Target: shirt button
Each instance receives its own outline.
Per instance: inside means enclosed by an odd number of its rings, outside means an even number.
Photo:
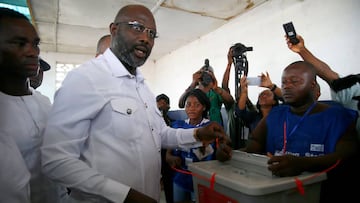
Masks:
[[[129,116],[132,112],[132,110],[131,109],[127,109],[127,111],[126,111]]]

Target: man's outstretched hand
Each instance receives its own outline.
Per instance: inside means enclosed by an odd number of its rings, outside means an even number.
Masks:
[[[222,139],[222,138],[227,136],[222,126],[216,122],[210,122],[209,124],[203,127],[195,129],[195,137],[197,140],[202,142],[204,146],[206,146],[211,143],[215,141],[217,138]]]
[[[232,150],[230,137],[226,135],[224,129],[221,125],[216,122],[211,122],[211,123],[201,128],[196,129],[196,136],[203,144],[205,146],[215,141],[216,141],[217,148],[216,157],[219,161],[225,161],[230,159],[232,155]]]

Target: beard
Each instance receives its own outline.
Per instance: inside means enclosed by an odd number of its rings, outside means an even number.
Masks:
[[[124,38],[120,36],[116,37],[113,43],[113,47],[116,49],[114,52],[117,57],[124,65],[134,68],[136,68],[143,65],[146,61],[148,57],[148,55],[142,59],[137,59],[135,55],[134,56],[135,49],[135,45],[130,47],[131,46],[127,46],[128,44],[122,39]]]

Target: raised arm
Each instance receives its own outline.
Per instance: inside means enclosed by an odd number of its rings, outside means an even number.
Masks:
[[[212,88],[222,99],[225,106],[228,107],[232,106],[234,103],[234,99],[230,93],[230,92],[223,89],[218,86],[217,80],[215,76],[212,72],[209,72],[210,76],[211,75],[213,83],[212,81],[212,85],[213,84]]]
[[[239,93],[239,99],[237,103],[239,109],[241,110],[245,110],[246,108],[246,104],[248,97],[248,88],[246,76],[245,75],[240,78],[240,85],[241,91]]]
[[[199,70],[194,73],[193,73],[192,77],[192,81],[190,85],[180,97],[179,99],[179,103],[178,104],[179,108],[184,108],[185,106],[185,98],[187,97],[187,93],[193,89],[195,89],[199,84],[199,83],[201,76],[201,70]]]
[[[294,45],[290,43],[289,39],[285,36],[287,44],[290,50],[291,50],[296,53],[297,53],[301,56],[303,60],[308,62],[312,64],[315,68],[317,72],[317,75],[324,80],[330,85],[331,85],[332,81],[339,78],[339,75],[335,72],[324,62],[318,58],[313,55],[305,46],[304,39],[299,35],[297,35],[297,39],[298,38],[300,42],[298,44]]]
[[[281,101],[282,99],[282,92],[280,87],[279,87],[271,81],[270,77],[268,72],[264,73],[262,73],[260,77],[261,77],[261,81],[260,86],[262,87],[269,88]]]
[[[228,85],[229,81],[229,80],[231,68],[233,62],[232,53],[232,48],[230,48],[227,55],[228,61],[223,77],[222,82],[222,88],[230,93],[229,84]]]
[[[229,87],[229,80],[231,68],[233,62],[232,53],[232,48],[229,48],[228,55],[227,53],[228,62],[223,76],[222,83],[222,89],[226,91],[230,97],[225,96],[226,98],[223,97],[224,103],[226,109],[230,109],[234,103],[235,101],[232,95],[231,94]]]

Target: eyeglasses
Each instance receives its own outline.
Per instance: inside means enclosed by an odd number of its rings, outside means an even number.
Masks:
[[[146,27],[142,24],[136,21],[133,21],[129,22],[119,22],[115,23],[115,25],[124,24],[126,24],[135,31],[139,33],[147,32],[148,36],[152,39],[154,39],[158,37],[157,32],[154,30]]]

